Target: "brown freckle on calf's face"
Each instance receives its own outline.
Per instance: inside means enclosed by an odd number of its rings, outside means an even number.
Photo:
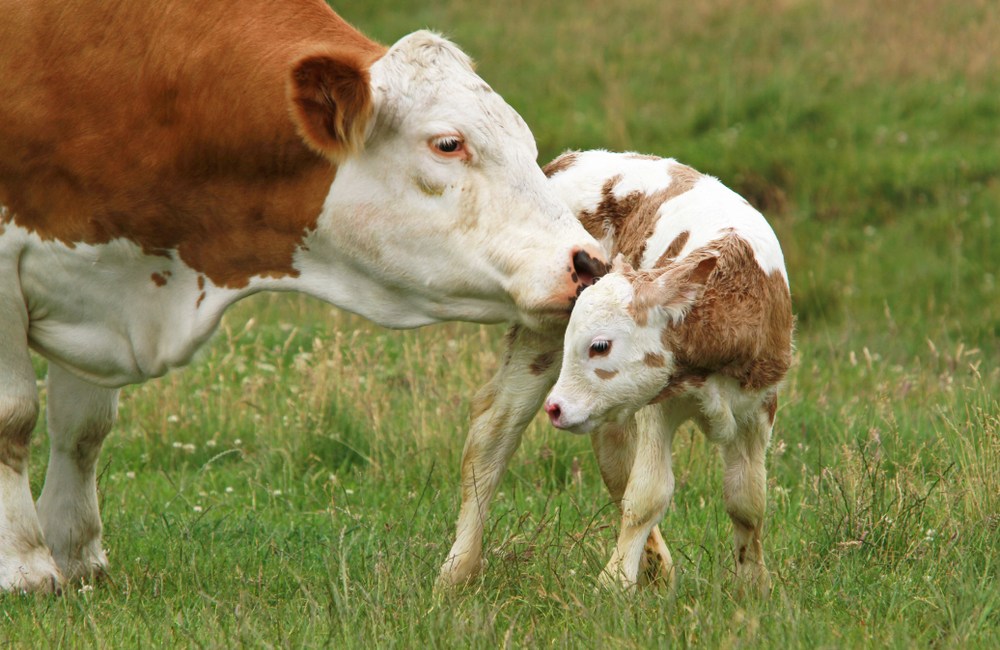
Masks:
[[[610,371],[598,368],[593,371],[597,377],[603,380],[608,380],[614,377],[618,374],[617,370]]]
[[[154,272],[151,276],[152,281],[158,286],[162,287],[167,284],[167,278],[162,274]]]

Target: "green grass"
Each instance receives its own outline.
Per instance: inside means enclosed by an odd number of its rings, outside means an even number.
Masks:
[[[784,243],[798,319],[796,363],[783,394],[768,465],[770,486],[765,546],[777,587],[767,602],[735,599],[728,518],[721,505],[721,472],[710,444],[689,430],[675,442],[677,493],[662,528],[681,571],[675,596],[648,590],[629,596],[595,589],[595,578],[609,555],[618,526],[586,441],[534,422],[504,481],[486,529],[487,570],[482,580],[457,593],[433,595],[432,583],[451,542],[459,498],[457,480],[470,396],[496,363],[502,329],[450,324],[413,332],[389,332],[305,298],[261,295],[238,306],[191,368],[123,392],[120,421],[102,456],[99,486],[112,575],[103,585],[71,588],[62,598],[0,597],[0,644],[16,646],[381,647],[995,647],[1000,646],[1000,362],[1000,127],[1000,8],[992,1],[921,0],[900,8],[853,0],[582,3],[454,2],[370,2],[338,9],[358,26],[384,43],[425,25],[447,33],[478,60],[480,73],[521,112],[537,136],[543,162],[566,148],[632,149],[676,157],[724,180],[766,211]],[[32,485],[39,490],[48,443],[41,423],[33,446]]]

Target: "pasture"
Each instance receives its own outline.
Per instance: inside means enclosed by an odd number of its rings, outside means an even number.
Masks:
[[[232,309],[214,339],[189,368],[123,392],[119,420],[101,455],[99,486],[111,576],[99,585],[75,585],[60,598],[0,596],[0,643],[7,647],[674,647],[895,647],[987,648],[1000,646],[1000,86],[1000,7],[990,0],[917,0],[897,9],[857,0],[815,0],[598,3],[373,0],[334,7],[367,35],[386,43],[423,26],[442,31],[478,60],[478,72],[521,113],[536,135],[542,163],[568,148],[627,149],[675,157],[739,190],[769,218],[783,244],[798,322],[796,360],[781,398],[770,456],[765,548],[775,587],[769,601],[736,599],[729,519],[722,506],[721,468],[712,447],[690,428],[675,443],[676,494],[661,528],[679,569],[676,595],[644,590],[632,596],[594,589],[617,535],[617,513],[600,479],[587,439],[556,431],[539,415],[511,464],[486,526],[486,575],[461,591],[434,594],[433,583],[451,543],[459,502],[458,476],[471,396],[496,366],[504,327],[455,324],[395,333],[296,295],[259,295]],[[31,474],[38,495],[48,445],[42,422],[33,438]],[[35,358],[40,383],[46,363]]]

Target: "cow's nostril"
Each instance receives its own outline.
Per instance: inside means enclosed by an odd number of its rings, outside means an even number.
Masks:
[[[594,257],[586,251],[581,249],[575,252],[572,258],[574,273],[579,284],[586,286],[592,285],[596,280],[607,273],[608,268],[606,263],[599,259]]]
[[[545,406],[545,412],[549,415],[550,419],[553,423],[557,422],[561,414],[561,409],[557,403],[547,403]]]

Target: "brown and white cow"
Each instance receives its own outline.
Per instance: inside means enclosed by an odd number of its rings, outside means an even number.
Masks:
[[[498,376],[477,396],[463,464],[463,503],[456,542],[442,571],[443,583],[464,581],[480,569],[482,521],[502,472],[529,421],[556,380],[544,407],[556,427],[591,435],[602,476],[623,517],[617,546],[601,580],[630,587],[657,577],[673,582],[673,562],[657,527],[674,492],[670,447],[676,429],[692,419],[721,450],[725,468],[724,501],[734,525],[738,577],[761,593],[770,589],[761,543],[766,481],[764,461],[777,405],[777,389],[791,362],[793,321],[787,277],[778,240],[762,215],[721,183],[671,159],[594,151],[566,153],[545,168],[551,184],[616,263],[612,272],[580,294],[561,344],[558,339],[514,327]]]
[[[115,417],[118,389],[187,363],[233,302],[261,290],[302,291],[391,327],[414,327],[445,320],[514,321],[532,327],[566,317],[577,292],[603,270],[598,246],[545,184],[531,132],[518,115],[473,70],[467,57],[451,43],[427,31],[410,34],[388,49],[362,36],[320,0],[110,0],[0,0],[0,590],[53,590],[65,579],[89,576],[106,569],[94,474],[97,455]],[[38,396],[29,348],[49,359],[48,416],[51,450],[46,480],[37,504],[32,503],[27,470],[29,439],[38,414]]]

